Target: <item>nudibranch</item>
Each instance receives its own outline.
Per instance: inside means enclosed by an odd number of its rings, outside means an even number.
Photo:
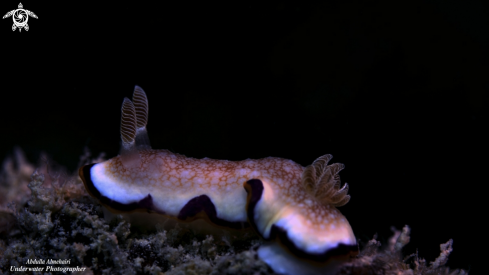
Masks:
[[[215,226],[237,229],[251,227],[265,240],[258,250],[258,256],[276,272],[286,274],[327,274],[343,261],[357,254],[358,250],[354,234],[349,223],[336,207],[346,204],[350,198],[347,183],[342,188],[338,173],[345,167],[338,163],[328,165],[332,155],[324,155],[305,168],[291,160],[273,157],[235,161],[190,158],[165,150],[154,150],[150,147],[146,129],[148,117],[148,102],[145,92],[136,85],[132,101],[125,97],[122,105],[121,130],[122,147],[119,155],[104,162],[87,165],[78,170],[88,192],[110,210],[120,212],[143,211],[160,214],[183,221],[202,219]]]

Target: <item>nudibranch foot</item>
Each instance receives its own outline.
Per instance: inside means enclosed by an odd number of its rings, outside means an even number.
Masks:
[[[350,258],[349,256],[330,257],[326,262],[317,262],[305,259],[296,258],[296,256],[285,249],[278,243],[274,242],[268,242],[261,245],[260,246],[257,252],[260,259],[261,259],[271,267],[275,273],[282,274],[312,275],[326,275],[335,274],[341,268],[342,264]]]
[[[151,149],[146,129],[148,118],[148,100],[143,90],[136,85],[132,101],[127,98],[123,100],[120,131],[122,143],[120,155],[106,161],[81,167],[79,173],[88,192],[111,211],[125,213],[139,211],[159,214],[183,222],[203,220],[213,227],[234,230],[245,230],[251,227],[266,243],[257,251],[261,259],[277,272],[288,274],[315,274],[329,269],[358,252],[355,236],[347,220],[336,207],[344,205],[349,201],[348,185],[341,186],[339,172],[344,168],[343,164],[336,163],[328,165],[332,155],[323,155],[306,168],[290,160],[273,157],[235,161],[190,158],[164,150]]]

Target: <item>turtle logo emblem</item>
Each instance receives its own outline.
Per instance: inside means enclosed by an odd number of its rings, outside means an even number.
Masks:
[[[7,18],[11,16],[12,16],[14,24],[12,26],[12,31],[15,31],[17,27],[18,28],[20,32],[23,27],[27,32],[29,29],[29,27],[27,23],[28,21],[29,16],[30,16],[37,19],[38,17],[32,12],[28,10],[23,9],[23,5],[19,2],[18,8],[9,12],[3,16],[3,19]]]

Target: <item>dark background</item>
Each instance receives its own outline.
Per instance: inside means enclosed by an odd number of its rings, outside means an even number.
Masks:
[[[139,1],[129,4],[104,4],[81,1],[59,2],[23,1],[24,8],[33,11],[40,19],[29,18],[29,32],[11,31],[12,18],[0,20],[0,44],[2,56],[0,158],[7,156],[16,145],[25,150],[29,159],[34,163],[44,151],[56,162],[74,171],[85,146],[95,154],[106,152],[108,157],[116,156],[119,148],[120,108],[124,97],[131,97],[134,85],[140,85],[148,94],[150,114],[148,129],[153,148],[164,148],[192,157],[236,160],[273,156],[291,159],[305,166],[327,152],[334,155],[333,161],[346,164],[341,180],[350,183],[351,202],[340,209],[350,222],[357,237],[364,243],[377,232],[382,243],[391,235],[390,226],[401,228],[406,224],[412,227],[411,242],[404,250],[406,255],[418,251],[429,263],[439,255],[439,244],[454,238],[454,250],[447,265],[471,270],[471,274],[482,274],[484,256],[476,251],[486,246],[487,193],[486,156],[489,97],[489,5],[483,1],[363,1],[345,0],[307,4],[301,1],[267,2],[230,1],[226,4],[180,2],[157,6]],[[2,15],[17,7],[19,1],[2,1],[0,7]]]

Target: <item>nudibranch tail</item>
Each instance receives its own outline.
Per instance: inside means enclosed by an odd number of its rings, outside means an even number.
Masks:
[[[302,184],[307,192],[324,204],[330,204],[339,207],[345,205],[350,200],[350,196],[347,194],[349,188],[347,183],[341,188],[341,184],[339,174],[340,171],[344,169],[344,165],[340,163],[335,163],[327,166],[332,157],[329,153],[326,155],[322,156],[315,160],[312,165],[307,166],[302,173]]]

